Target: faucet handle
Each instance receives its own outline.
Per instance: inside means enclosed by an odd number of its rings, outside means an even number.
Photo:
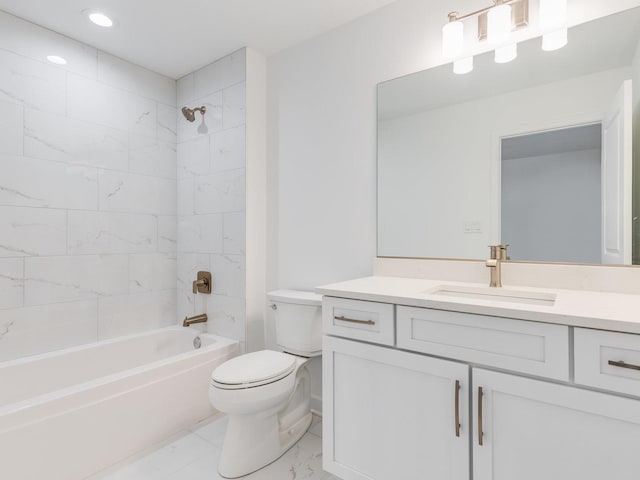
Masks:
[[[193,294],[202,293],[206,294],[210,294],[212,290],[212,280],[211,273],[204,271],[199,271],[197,274],[197,278],[192,284],[192,290]]]
[[[507,255],[507,250],[510,244],[500,244],[496,245],[489,245],[490,251],[490,258],[498,260],[507,260],[511,259]]]

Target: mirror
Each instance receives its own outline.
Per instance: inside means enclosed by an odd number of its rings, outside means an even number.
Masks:
[[[570,28],[568,46],[550,53],[540,50],[541,38],[520,42],[518,59],[506,64],[494,64],[492,51],[475,57],[475,69],[467,75],[454,75],[451,63],[385,82],[378,86],[378,256],[385,257],[487,259],[489,244],[510,243],[510,259],[524,261],[632,264],[632,231],[637,224],[632,214],[632,201],[640,199],[632,190],[632,137],[640,141],[640,7]],[[634,110],[636,123],[630,126]]]

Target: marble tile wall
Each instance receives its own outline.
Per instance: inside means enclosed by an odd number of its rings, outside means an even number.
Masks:
[[[208,130],[206,134],[198,133],[198,128],[202,122],[202,117],[198,112],[194,123],[187,122],[179,111],[177,117],[178,155],[177,185],[178,245],[178,282],[177,309],[181,317],[204,313],[209,315],[208,329],[213,333],[245,342],[245,334],[246,208],[246,147],[245,132],[246,54],[244,48],[180,79],[177,85],[178,107],[187,106],[191,108],[204,105],[208,108],[204,120]],[[192,295],[192,283],[198,270],[212,271],[214,292],[210,295]]]
[[[177,233],[177,167],[176,82],[93,48],[0,11],[0,361],[12,359],[176,323]],[[239,140],[231,134],[219,143],[222,170],[205,171],[208,176],[192,182],[194,198],[203,203],[212,198],[224,208],[240,209],[243,185],[227,166],[236,166],[227,154]],[[221,231],[226,213],[223,209],[204,209],[199,222],[182,219],[186,228],[197,229],[208,216],[216,217],[213,227],[202,226],[200,243],[214,237],[222,255],[224,245],[233,244],[237,229],[226,239]],[[225,108],[230,111],[228,121],[240,129],[242,91],[232,91],[225,97],[223,90],[214,100],[221,120],[212,123],[222,135]],[[46,56],[54,54],[67,58],[67,65],[57,66],[46,62]],[[219,89],[207,90],[199,85],[199,96],[209,96]],[[236,284],[225,280],[228,290]]]

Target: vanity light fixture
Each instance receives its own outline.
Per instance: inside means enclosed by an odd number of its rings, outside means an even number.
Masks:
[[[457,12],[451,12],[448,16],[450,21],[442,28],[442,49],[443,57],[453,61],[454,73],[460,74],[467,73],[473,70],[473,58],[464,44],[464,27],[463,20],[476,16],[478,20],[478,40],[488,40],[489,44],[495,48],[495,63],[507,63],[517,58],[517,44],[513,39],[511,34],[515,30],[529,25],[529,0],[493,0],[493,5],[465,15],[461,15]],[[563,47],[567,42],[567,0],[540,0],[540,27],[543,32],[543,50],[553,50]]]
[[[517,57],[517,45],[515,42],[510,44],[496,48],[494,54],[494,58],[496,63],[507,63],[513,60]]]
[[[507,43],[509,40],[512,27],[511,17],[512,15],[512,6],[501,2],[501,0],[495,0],[495,6],[489,9],[487,13],[487,40],[492,45],[501,45]]]
[[[449,21],[442,29],[443,40],[442,47],[442,53],[445,58],[453,59],[459,57],[464,52],[464,24],[457,19],[458,13],[453,12],[449,14]],[[466,74],[473,70],[473,56],[459,58],[454,61],[454,73],[459,74]]]
[[[62,57],[55,55],[50,55],[46,57],[49,62],[58,65],[66,65],[67,63],[66,59]]]
[[[540,0],[540,24],[544,32],[542,42],[542,49],[546,51],[552,51],[564,47],[567,43],[568,32],[567,27],[567,0]]]
[[[455,58],[462,54],[464,47],[464,24],[457,19],[458,13],[456,12],[449,13],[449,23],[445,24],[442,30],[443,39],[442,46],[442,53],[445,58]]]
[[[453,68],[455,74],[464,74],[468,73],[472,71],[474,66],[473,61],[473,56],[462,58],[454,61]]]
[[[506,63],[511,61],[517,57],[517,44],[514,42],[510,43],[510,39],[512,27],[512,7],[501,0],[495,0],[495,6],[487,12],[487,39],[490,44],[496,46],[494,57],[496,63]]]

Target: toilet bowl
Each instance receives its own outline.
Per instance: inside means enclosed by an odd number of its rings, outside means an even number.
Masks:
[[[277,459],[296,443],[308,429],[312,418],[310,406],[310,377],[307,365],[311,357],[319,355],[321,351],[321,297],[310,292],[290,291],[278,291],[267,294],[276,309],[276,337],[279,345],[284,351],[264,350],[245,354],[225,362],[213,371],[209,388],[209,397],[212,405],[221,412],[228,414],[229,422],[218,467],[220,475],[226,478],[237,478],[256,471]]]

